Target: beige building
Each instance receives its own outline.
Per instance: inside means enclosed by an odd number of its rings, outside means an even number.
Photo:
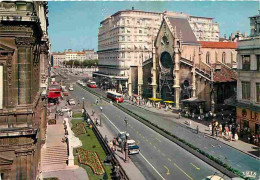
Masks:
[[[238,68],[237,92],[237,123],[240,124],[242,132],[245,132],[247,128],[251,128],[250,129],[252,133],[259,134],[260,128],[260,15],[250,17],[251,36],[238,41],[237,56],[238,65],[237,70]]]
[[[58,53],[54,52],[52,54],[53,66],[62,66],[65,60],[65,53],[56,52]]]
[[[90,50],[83,50],[84,53],[85,51],[85,59],[90,60],[97,60],[98,59],[98,55],[97,52],[94,51],[94,49]]]

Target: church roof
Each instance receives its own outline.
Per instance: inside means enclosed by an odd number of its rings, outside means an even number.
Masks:
[[[180,37],[180,31],[181,33],[183,44],[199,44],[195,36],[187,19],[186,18],[176,17],[168,17],[168,19],[174,29],[176,26],[177,35],[179,39]]]
[[[203,41],[198,42],[200,43],[203,48],[209,48],[224,49],[236,49],[237,47],[237,43],[235,42],[217,42]]]

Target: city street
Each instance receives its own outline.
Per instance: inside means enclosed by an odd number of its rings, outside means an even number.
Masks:
[[[113,132],[115,136],[120,131],[126,131],[130,134],[130,138],[134,139],[140,147],[141,153],[138,155],[131,156],[132,160],[141,171],[147,179],[172,179],[178,177],[178,179],[202,179],[217,172],[218,175],[223,176],[221,173],[204,162],[180,147],[149,128],[125,113],[118,109],[112,105],[103,101],[102,104],[103,109],[102,122],[104,124]],[[96,97],[90,93],[84,90],[80,87],[78,85],[74,85],[74,91],[71,92],[72,97],[79,100],[83,97],[85,98],[85,103],[91,104],[98,114],[100,105],[95,105]],[[70,76],[68,82],[68,83],[76,80]],[[126,116],[128,123],[127,128],[124,120]]]

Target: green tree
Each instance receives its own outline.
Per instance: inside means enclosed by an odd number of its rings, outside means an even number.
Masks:
[[[78,60],[74,60],[74,65],[75,67],[79,67],[80,65],[80,61]]]

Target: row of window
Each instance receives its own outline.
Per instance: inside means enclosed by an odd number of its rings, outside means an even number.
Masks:
[[[250,82],[243,81],[241,82],[242,86],[242,99],[246,100],[250,100],[251,94],[251,86]],[[256,102],[259,103],[260,101],[260,83],[256,83]]]
[[[210,52],[207,52],[206,55],[206,63],[209,64],[210,64]],[[226,63],[226,52],[223,52],[222,55],[222,63]],[[217,63],[218,60],[218,56],[216,52],[215,54],[215,60]],[[232,52],[230,53],[231,55],[231,62],[233,62],[233,58],[234,56]]]

